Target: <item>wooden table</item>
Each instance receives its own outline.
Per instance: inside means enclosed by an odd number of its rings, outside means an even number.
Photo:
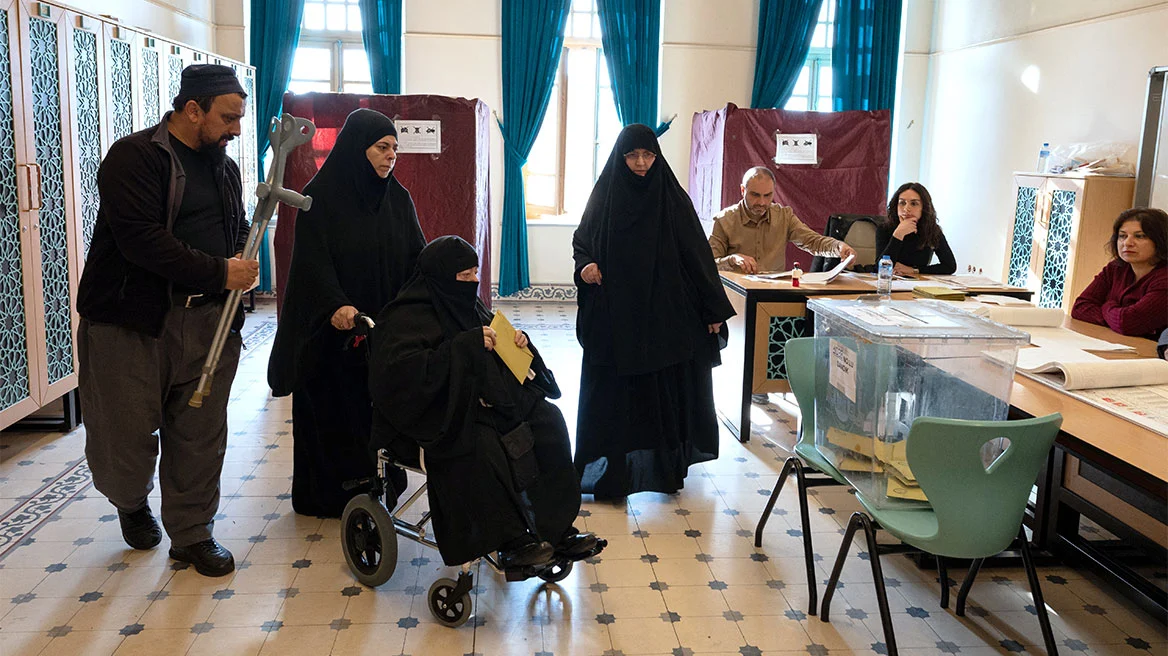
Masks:
[[[722,353],[722,365],[714,369],[714,388],[715,406],[722,422],[742,442],[749,441],[750,427],[751,395],[775,392],[789,392],[783,359],[783,347],[788,338],[809,335],[814,332],[806,308],[806,299],[811,296],[852,295],[875,292],[875,288],[867,282],[843,275],[828,285],[803,285],[796,288],[787,280],[762,282],[748,279],[743,273],[720,272],[723,285],[736,314],[727,323],[730,334],[728,346]]]
[[[730,342],[722,354],[722,365],[714,369],[714,386],[715,406],[724,425],[743,443],[749,440],[751,425],[751,394],[789,393],[783,357],[783,349],[786,339],[813,334],[812,315],[806,309],[807,298],[827,296],[853,298],[860,295],[876,293],[871,281],[845,273],[829,284],[794,287],[786,280],[761,282],[736,272],[720,272],[723,285],[737,315],[727,322],[730,333]],[[1032,291],[1022,288],[996,288],[986,288],[985,292],[1030,300]],[[897,292],[892,296],[896,299],[912,299],[912,292]],[[978,290],[962,290],[972,294],[983,293]]]
[[[1168,437],[1017,373],[1011,396],[1011,418],[1023,418],[1059,412],[1063,417],[1060,433],[1038,482],[1038,494],[1033,508],[1028,513],[1034,544],[1064,558],[1083,561],[1100,571],[1145,608],[1162,616],[1168,609],[1168,596],[1163,588],[1121,560],[1132,555],[1132,546],[1158,559],[1161,570],[1168,555]],[[1156,357],[1155,341],[1123,336],[1103,327],[1067,318],[1064,327],[1095,338],[1136,347],[1136,356],[1097,352],[1102,358]],[[1094,544],[1080,534],[1080,517],[1086,517],[1120,539],[1109,544]]]

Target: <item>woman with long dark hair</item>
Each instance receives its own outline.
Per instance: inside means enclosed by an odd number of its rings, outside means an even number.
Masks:
[[[681,489],[690,464],[717,458],[718,428],[712,397],[712,367],[720,363],[718,332],[734,312],[721,285],[712,254],[692,204],[666,162],[651,128],[639,124],[626,127],[621,133],[592,192],[573,240],[578,303],[577,334],[583,353],[575,462],[583,492],[612,500],[638,491],[675,492]]]
[[[1120,214],[1113,224],[1112,236],[1105,246],[1113,258],[1076,300],[1072,310],[1073,318],[1109,327],[1117,333],[1155,339],[1168,325],[1168,212],[1155,208],[1133,208]]]
[[[918,182],[909,182],[900,186],[890,199],[881,237],[888,241],[876,244],[880,255],[889,255],[894,263],[894,273],[901,275],[928,274],[953,274],[957,267],[955,258],[938,223],[932,199],[927,189]],[[938,264],[932,264],[934,253],[938,260]]]

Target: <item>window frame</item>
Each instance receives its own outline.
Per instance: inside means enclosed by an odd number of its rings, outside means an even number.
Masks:
[[[311,29],[306,27],[302,18],[297,49],[302,47],[325,48],[330,49],[330,78],[328,82],[331,92],[344,93],[354,93],[345,89],[346,81],[355,84],[372,84],[360,80],[345,80],[344,55],[346,49],[356,49],[365,53],[361,30],[343,30]],[[354,3],[324,0],[324,5],[335,4],[342,4],[348,7]],[[308,82],[316,82],[312,80],[299,80],[290,76],[289,88],[297,81]]]
[[[809,75],[806,106],[799,108],[795,108],[787,106],[793,98],[803,96],[792,94],[782,108],[797,111],[834,111],[830,103],[826,110],[817,109],[823,73],[832,74],[832,49],[834,29],[835,10],[832,0],[825,0],[816,24],[824,26],[826,34],[826,45],[819,47],[811,47],[800,71],[800,75],[803,67],[809,67]]]

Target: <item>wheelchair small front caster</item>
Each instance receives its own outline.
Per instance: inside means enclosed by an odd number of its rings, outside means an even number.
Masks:
[[[395,571],[397,558],[397,536],[392,519],[382,503],[368,494],[361,494],[351,498],[344,511],[341,522],[341,535],[345,558],[352,572],[359,582],[370,587],[377,587],[389,580]]]
[[[439,578],[431,586],[428,593],[428,605],[432,614],[440,624],[453,628],[458,627],[465,623],[472,616],[473,604],[469,589],[459,595],[458,584],[454,580],[447,578]]]
[[[545,568],[537,572],[537,576],[546,582],[551,583],[556,583],[566,578],[571,572],[573,568],[573,561],[559,557]]]

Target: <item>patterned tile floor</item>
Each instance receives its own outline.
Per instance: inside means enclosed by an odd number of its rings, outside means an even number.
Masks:
[[[695,466],[680,495],[637,494],[620,506],[585,502],[580,525],[608,537],[611,547],[595,562],[580,563],[562,584],[505,583],[485,566],[477,572],[474,619],[460,630],[438,626],[426,608],[426,592],[435,578],[452,575],[433,552],[403,540],[395,577],[376,591],[356,584],[343,561],[337,521],[295,516],[288,502],[292,455],[289,399],[270,399],[264,378],[273,318],[271,305],[262,305],[245,332],[251,332],[230,408],[231,437],[222,479],[223,499],[214,532],[234,552],[240,568],[234,575],[211,580],[167,560],[165,543],[153,551],[135,552],[122,544],[113,508],[89,486],[83,456],[83,428],[68,434],[4,432],[0,441],[0,654],[319,654],[506,655],[884,653],[866,553],[853,546],[829,625],[809,616],[794,489],[784,493],[770,521],[763,549],[753,549],[751,533],[781,466],[783,451],[764,439],[742,445],[724,436],[720,460]],[[938,577],[898,555],[883,559],[902,654],[1040,653],[1041,638],[1021,569],[985,569],[971,595],[972,608],[966,620],[938,607]],[[1166,628],[1083,571],[1062,567],[1042,567],[1040,575],[1062,653],[1168,654]],[[514,304],[502,307],[517,325],[526,328],[554,367],[566,394],[558,403],[573,426],[580,359],[572,331],[573,306]],[[844,489],[820,488],[813,498],[812,523],[821,581],[839,544],[841,525],[858,505]],[[792,432],[796,423],[780,399],[766,409],[773,433]]]

